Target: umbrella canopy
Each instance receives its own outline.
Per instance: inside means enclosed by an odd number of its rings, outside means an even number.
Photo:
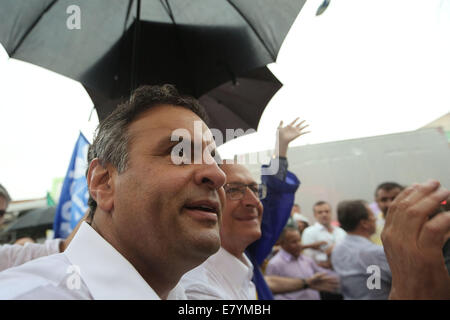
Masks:
[[[6,228],[4,232],[9,232],[18,230],[22,229],[33,228],[44,226],[49,226],[50,230],[52,228],[56,207],[47,207],[45,208],[33,209],[28,212],[23,216]]]
[[[242,75],[215,88],[199,98],[200,103],[205,107],[209,117],[209,127],[220,130],[225,138],[227,128],[240,129],[246,131],[249,129],[256,129],[260,118],[269,101],[282,86],[281,82],[275,77],[267,67],[262,67],[247,72]],[[122,98],[112,99],[97,96],[93,93],[100,106],[97,110],[100,121],[114,110],[119,103],[123,102]],[[223,142],[216,140],[216,144],[219,145]]]
[[[128,96],[131,90],[141,84],[153,84],[172,83],[182,92],[198,98],[227,81],[233,81],[251,71],[275,61],[283,40],[306,0],[227,0],[128,0],[91,0],[85,1],[63,0],[5,0],[0,3],[0,40],[10,57],[26,61],[57,72],[79,81],[83,84],[92,98],[101,118],[105,114],[102,109],[110,110],[105,104]],[[79,7],[79,28],[71,29],[69,21],[76,20],[77,11],[70,11],[74,4]],[[255,129],[255,121],[250,121]]]
[[[249,71],[236,79],[235,81],[230,81],[213,89],[199,99],[200,103],[206,108],[210,119],[210,127],[220,130],[226,139],[226,129],[233,128],[238,128],[246,131],[249,129],[256,129],[260,118],[266,106],[282,85],[267,67],[263,67]],[[216,141],[216,145],[220,145],[222,141]]]

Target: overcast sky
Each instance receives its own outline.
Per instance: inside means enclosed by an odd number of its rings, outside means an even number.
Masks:
[[[414,130],[428,123],[450,111],[450,0],[332,0],[329,7],[322,16],[316,17],[314,12],[323,0],[308,0],[284,42],[276,63],[268,66],[284,85],[265,110],[256,133],[224,145],[219,149],[224,157],[246,152],[269,149],[273,146],[275,130],[280,120],[287,122],[298,116],[310,123],[311,133],[297,140],[293,145],[309,144]],[[82,129],[90,139],[94,128],[98,122],[95,111],[88,122],[93,107],[90,98],[79,83],[41,68],[8,58],[0,47],[0,183],[6,186],[15,200],[42,197],[51,189],[53,179],[65,175],[78,133]]]

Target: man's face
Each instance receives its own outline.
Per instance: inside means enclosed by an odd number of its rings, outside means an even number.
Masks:
[[[281,242],[281,247],[286,251],[292,255],[297,258],[300,254],[301,250],[301,237],[299,232],[294,230],[287,230],[283,240]]]
[[[385,216],[387,212],[393,201],[401,191],[401,189],[399,188],[395,188],[388,191],[383,189],[379,189],[377,192],[376,197],[376,201],[378,206],[383,213],[384,217]]]
[[[329,204],[325,203],[325,204],[318,205],[314,207],[314,215],[316,220],[321,224],[325,226],[329,226],[331,222],[331,208]]]
[[[0,196],[0,212],[6,211],[7,207],[7,203],[6,199],[2,196]],[[4,220],[4,215],[0,213],[0,224],[1,226]]]
[[[194,121],[201,121],[199,117],[186,108],[162,105],[155,107],[143,113],[129,126],[128,131],[131,138],[128,147],[128,161],[126,170],[119,174],[115,170],[111,177],[114,190],[114,199],[112,219],[115,236],[131,261],[138,260],[145,265],[149,265],[155,257],[165,257],[188,262],[204,260],[220,248],[219,224],[225,200],[225,194],[222,186],[225,182],[225,176],[216,163],[187,164],[175,165],[172,160],[172,150],[180,141],[171,141],[172,132],[177,129],[184,128],[190,133],[192,143],[194,139]],[[202,143],[202,150],[213,141],[208,141]],[[209,129],[203,124],[201,134]],[[212,160],[210,152],[206,155]],[[197,137],[201,143],[203,137]]]
[[[376,231],[376,219],[375,215],[368,205],[365,206],[368,212],[367,227],[368,233],[371,235],[375,233]]]
[[[297,226],[299,230],[300,233],[302,233],[308,226],[306,222],[302,221],[297,221]]]
[[[227,196],[225,210],[222,219],[222,226],[221,231],[222,245],[225,243],[234,246],[238,243],[246,246],[257,240],[261,237],[261,223],[263,207],[260,201],[250,189],[247,187],[243,198],[239,200],[231,200]],[[226,175],[226,183],[257,184],[249,172],[244,166],[237,164],[225,164],[221,167]]]

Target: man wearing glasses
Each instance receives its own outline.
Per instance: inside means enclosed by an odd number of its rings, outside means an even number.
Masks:
[[[226,173],[226,183],[224,187],[226,194],[226,203],[220,230],[221,246],[218,252],[210,257],[201,265],[187,273],[180,281],[185,288],[188,299],[240,299],[244,300],[265,299],[273,299],[272,294],[260,270],[259,266],[271,251],[289,217],[294,200],[294,196],[300,182],[294,174],[287,171],[287,161],[286,156],[289,142],[306,133],[304,129],[308,126],[303,126],[304,120],[296,125],[298,118],[284,128],[280,122],[277,133],[277,142],[273,161],[279,161],[279,171],[274,175],[264,175],[269,166],[263,166],[262,185],[256,182],[247,168],[239,164],[222,164],[221,169]],[[277,286],[282,285],[275,278],[268,281]],[[296,279],[298,283],[303,283],[300,279]]]

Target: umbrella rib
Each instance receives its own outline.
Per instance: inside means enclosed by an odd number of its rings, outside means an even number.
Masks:
[[[137,0],[137,7],[136,12],[135,27],[133,37],[132,57],[131,66],[131,84],[130,93],[137,88],[137,84],[136,73],[137,67],[136,62],[138,58],[139,53],[138,49],[138,45],[140,30],[140,18],[141,4],[141,0]]]
[[[175,19],[174,18],[173,13],[170,7],[168,0],[160,0],[160,2],[162,6],[168,15],[174,25],[176,25]],[[164,3],[165,1],[166,5],[164,5]],[[167,4],[167,8],[166,6]]]
[[[134,0],[129,0],[128,4],[127,11],[124,24],[124,33],[126,32],[127,24],[131,11],[131,8],[134,2]]]
[[[273,60],[274,61],[276,61],[276,57],[267,46],[266,44],[259,33],[258,33],[256,29],[252,24],[239,9],[236,5],[229,0],[226,0],[246,22],[248,24],[262,44]]]
[[[187,51],[185,46],[184,46],[180,36],[178,26],[175,20],[173,12],[170,5],[169,0],[160,0],[160,2],[162,6],[168,15],[172,22],[175,27],[176,37],[178,38],[178,42],[184,55],[185,61],[187,61]],[[193,95],[196,96],[198,92],[197,87],[195,84],[192,85],[193,89]],[[167,5],[164,5],[164,1],[165,3]]]
[[[38,23],[46,12],[51,9],[52,6],[59,0],[55,0],[50,4],[48,5],[46,9],[42,11],[42,12],[32,25],[31,25],[22,37],[18,43],[16,47],[15,47],[10,55],[10,57],[14,57],[13,56],[16,52],[20,46],[21,46],[25,39]]]

